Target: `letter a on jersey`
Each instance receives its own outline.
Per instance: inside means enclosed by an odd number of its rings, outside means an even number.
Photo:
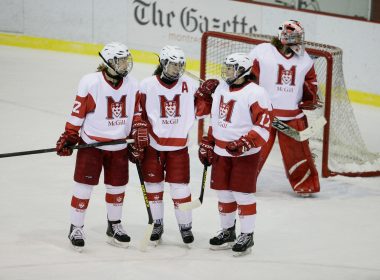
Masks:
[[[278,67],[278,73],[277,84],[280,85],[286,85],[295,86],[296,67],[294,64],[289,70],[285,69],[283,65],[279,64]]]

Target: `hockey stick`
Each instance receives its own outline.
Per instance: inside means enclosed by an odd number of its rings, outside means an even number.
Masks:
[[[280,131],[286,135],[296,140],[301,142],[307,140],[323,127],[326,123],[327,122],[323,115],[321,116],[307,128],[303,131],[299,131],[291,127],[282,121],[275,117],[273,122],[272,123],[272,127]],[[185,74],[192,78],[197,80],[201,82],[202,83],[205,81],[194,74],[186,70],[185,69]]]
[[[180,204],[178,207],[181,211],[188,211],[197,208],[201,206],[203,201],[204,191],[206,183],[207,174],[207,170],[208,166],[206,165],[204,165],[203,174],[202,180],[201,191],[199,198],[197,200]]]
[[[292,138],[300,142],[304,141],[310,138],[311,137],[325,125],[327,121],[326,120],[323,115],[321,116],[307,128],[301,131],[299,131],[287,125],[287,124],[275,117],[272,123],[272,127],[273,127],[279,131]]]
[[[146,248],[150,239],[153,229],[153,219],[150,207],[149,201],[148,201],[146,189],[143,177],[141,166],[139,162],[136,162],[136,164],[138,175],[140,182],[144,200],[148,215],[148,225],[146,229],[144,234],[143,239],[140,240],[140,250],[142,251],[146,251]]]
[[[117,139],[119,140],[115,140],[107,142],[100,142],[88,144],[83,144],[79,145],[69,146],[69,148],[74,149],[79,149],[93,147],[97,147],[109,145],[125,144],[134,143],[134,139]],[[56,152],[56,148],[50,148],[46,149],[32,150],[27,151],[8,153],[0,154],[0,158],[12,157],[19,156],[44,153],[55,152]]]

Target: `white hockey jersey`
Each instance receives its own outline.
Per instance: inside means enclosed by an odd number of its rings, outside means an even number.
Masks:
[[[268,141],[271,122],[271,113],[272,107],[267,93],[265,89],[251,82],[240,88],[232,88],[222,80],[213,95],[213,100],[211,116],[212,135],[215,142],[215,146],[214,150],[216,154],[223,156],[232,156],[227,152],[225,148],[228,143],[237,140],[242,136],[250,135],[254,140],[256,148],[253,148],[243,154],[242,156],[253,154],[259,152],[261,147]]]
[[[202,114],[197,112],[194,95],[200,84],[193,79],[186,76],[179,77],[179,80],[170,85],[163,83],[158,76],[152,76],[143,80],[140,85],[141,103],[142,109],[147,118],[149,125],[150,145],[155,149],[159,151],[172,151],[181,149],[187,146],[189,132],[195,121],[197,116],[202,117]]]
[[[66,124],[66,130],[80,131],[80,135],[86,143],[105,142],[120,139],[125,139],[130,134],[132,122],[135,110],[136,95],[138,91],[138,81],[130,75],[124,78],[120,84],[115,87],[105,79],[103,72],[96,72],[84,76],[80,81],[72,112]],[[114,151],[125,148],[126,144],[102,146],[99,149]]]
[[[288,120],[302,117],[304,114],[298,107],[303,95],[305,82],[315,85],[317,85],[316,75],[314,70],[313,61],[305,50],[304,56],[293,55],[286,57],[279,52],[276,47],[269,43],[264,43],[255,47],[249,54],[253,61],[253,72],[259,80],[259,85],[266,89],[270,97],[273,107],[273,115],[282,120]],[[308,89],[314,90],[313,94],[316,94],[316,86],[308,87]]]

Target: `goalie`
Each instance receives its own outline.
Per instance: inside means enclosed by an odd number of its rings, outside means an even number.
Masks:
[[[267,90],[273,106],[273,116],[281,120],[290,126],[298,130],[304,130],[308,126],[306,117],[302,110],[313,110],[320,106],[318,103],[317,86],[317,79],[312,60],[304,48],[304,30],[299,21],[290,20],[283,23],[279,28],[278,36],[273,38],[271,43],[263,43],[254,48],[249,54],[253,61],[252,73],[256,78],[258,84]],[[294,191],[302,196],[310,196],[311,193],[315,193],[320,191],[320,187],[318,175],[307,140],[302,142],[298,142],[282,133],[278,133],[278,139],[287,177]],[[277,132],[274,128],[271,128],[270,137],[267,144],[263,148],[260,157],[259,170],[261,170],[273,146]]]

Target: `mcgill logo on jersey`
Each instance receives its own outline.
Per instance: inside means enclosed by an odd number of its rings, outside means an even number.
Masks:
[[[226,103],[224,103],[224,96],[221,96],[220,100],[219,109],[219,120],[221,120],[225,122],[231,123],[231,118],[236,100],[231,100]]]
[[[115,118],[125,118],[127,117],[126,108],[126,95],[123,95],[117,103],[111,96],[107,96],[107,119],[110,120],[114,119]]]
[[[296,67],[294,64],[289,70],[285,69],[283,65],[279,64],[278,67],[277,85],[284,85],[295,86],[296,68]]]
[[[178,94],[172,99],[174,100],[168,100],[165,96],[161,95],[159,96],[160,102],[160,106],[161,118],[176,117],[180,117],[180,95]]]

